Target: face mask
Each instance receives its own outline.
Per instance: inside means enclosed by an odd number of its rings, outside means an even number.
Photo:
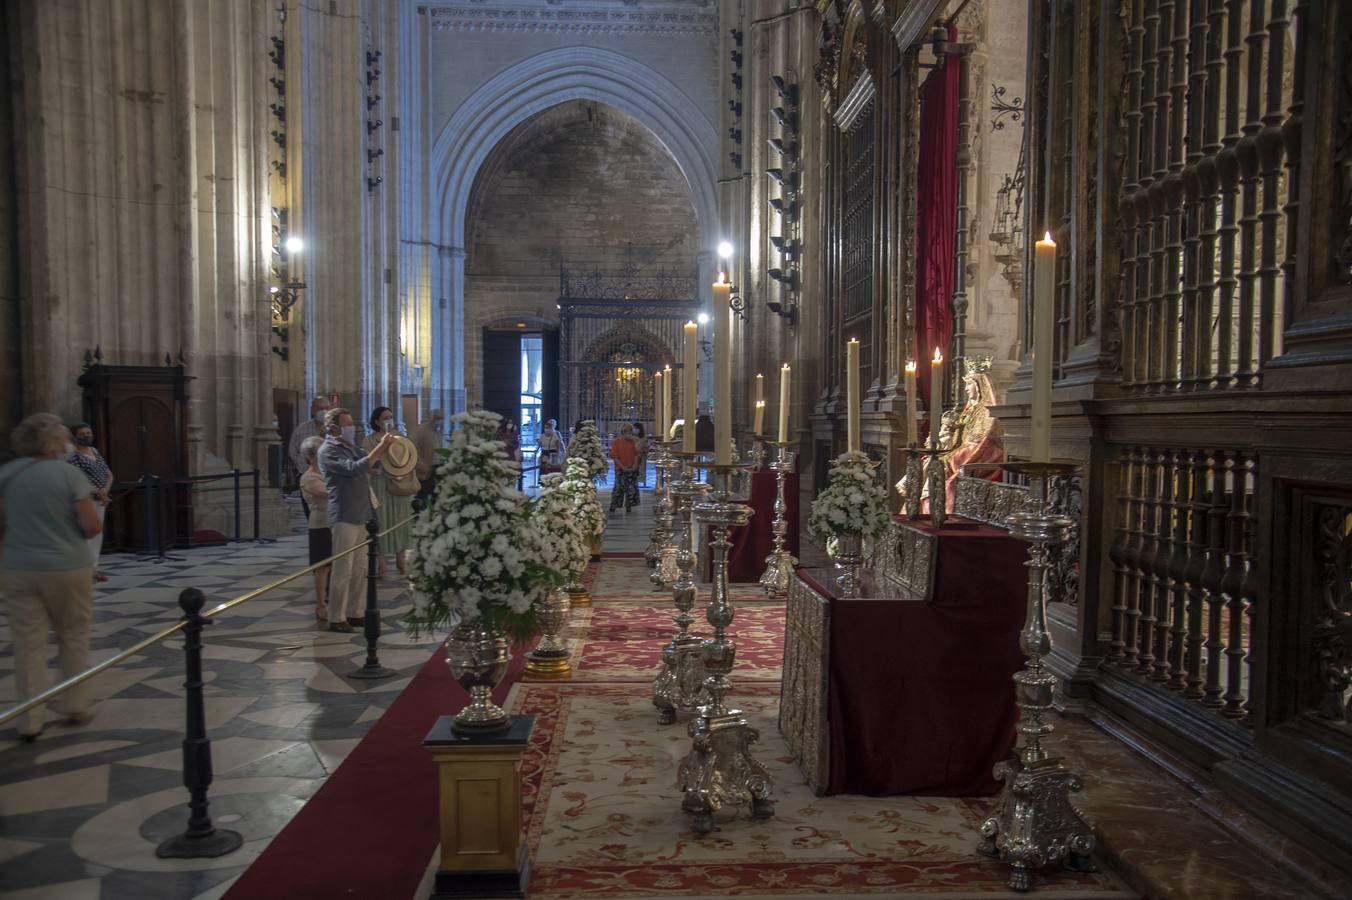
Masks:
[[[93,435],[89,435],[85,436],[76,437],[76,443],[83,446],[93,446],[95,442]]]
[[[356,430],[355,425],[349,425],[341,427],[341,435],[344,440],[350,443],[355,443]]]
[[[380,426],[383,431],[388,432],[393,431],[394,427],[394,423],[393,419],[382,419],[380,422]]]
[[[322,424],[328,410],[322,409],[315,412],[314,422]]]
[[[432,430],[438,433],[441,433],[443,428],[443,420],[438,419],[432,421]]]

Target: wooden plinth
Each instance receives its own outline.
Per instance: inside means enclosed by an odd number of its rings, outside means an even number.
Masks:
[[[441,716],[423,742],[439,769],[440,863],[435,882],[434,900],[457,898],[524,898],[529,877],[529,862],[522,834],[520,764],[534,724],[535,716],[512,716],[510,729],[484,735],[463,734],[452,730],[453,716]]]

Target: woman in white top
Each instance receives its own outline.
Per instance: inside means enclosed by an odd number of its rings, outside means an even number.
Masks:
[[[310,565],[314,565],[332,556],[332,539],[327,513],[328,491],[324,477],[318,467],[317,455],[324,438],[313,436],[303,440],[300,451],[308,466],[299,478],[299,487],[309,507],[308,529]],[[326,601],[328,577],[331,567],[327,565],[314,571],[316,602],[315,617],[322,622],[327,622],[328,612]]]

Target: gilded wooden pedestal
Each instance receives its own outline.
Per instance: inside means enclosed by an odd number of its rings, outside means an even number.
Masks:
[[[441,716],[423,742],[438,768],[440,833],[440,859],[432,900],[455,898],[520,898],[526,895],[530,865],[522,829],[521,760],[534,725],[534,716],[512,716],[509,730],[486,736],[464,735],[451,730],[452,716]]]

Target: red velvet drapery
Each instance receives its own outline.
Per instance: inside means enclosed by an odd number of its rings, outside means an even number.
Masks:
[[[957,146],[960,61],[952,54],[942,67],[931,70],[921,89],[920,129],[917,164],[916,267],[917,276],[913,357],[918,363],[919,396],[927,407],[930,394],[930,361],[937,346],[947,359],[952,329],[952,294],[954,289],[957,197]],[[947,39],[951,44],[957,41],[957,28],[950,24]],[[945,373],[951,373],[951,368],[946,362]]]

